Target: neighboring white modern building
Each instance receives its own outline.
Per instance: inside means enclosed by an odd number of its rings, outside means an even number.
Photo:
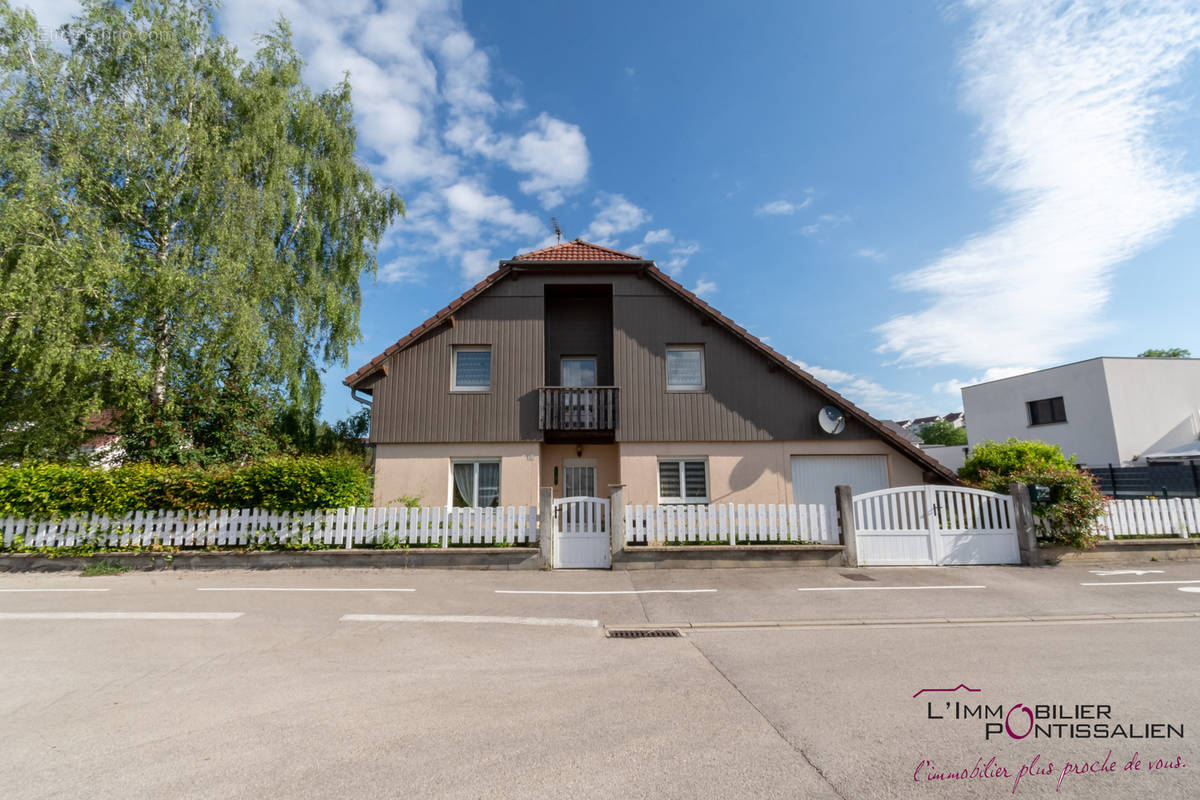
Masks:
[[[1002,441],[1010,437],[1058,444],[1067,455],[1075,454],[1081,464],[1095,467],[1139,465],[1149,460],[1188,458],[1200,454],[1200,359],[1100,357],[961,388],[965,415],[970,419],[968,434],[970,448],[986,440]]]

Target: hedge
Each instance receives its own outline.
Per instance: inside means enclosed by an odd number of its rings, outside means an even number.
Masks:
[[[344,457],[283,457],[264,459],[245,466],[205,469],[193,467],[130,465],[108,470],[57,464],[38,464],[0,468],[0,517],[46,518],[93,512],[110,515],[139,510],[173,509],[186,510],[250,508],[297,511],[370,505],[372,492],[371,477],[359,459]]]

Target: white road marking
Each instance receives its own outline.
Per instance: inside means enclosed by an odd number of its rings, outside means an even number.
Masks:
[[[1089,572],[1098,576],[1133,575],[1141,576],[1147,574],[1162,574],[1164,570],[1141,570],[1132,569],[1128,570],[1089,570]]]
[[[1200,592],[1200,587],[1190,586],[1181,586],[1177,587],[1179,591],[1188,592]]]
[[[284,587],[205,587],[196,589],[197,591],[214,592],[415,592],[413,588],[306,588]]]
[[[0,589],[0,592],[13,593],[61,593],[84,592],[106,592],[111,590],[107,588],[10,588]]]
[[[600,591],[534,590],[495,590],[495,593],[508,594],[556,595],[621,595],[667,593],[713,593],[719,591],[715,589],[648,589],[646,590],[622,590]]]
[[[447,623],[480,623],[546,626],[598,627],[598,620],[590,619],[518,617],[512,616],[439,615],[347,614],[341,617],[341,621],[382,622],[424,622]]]
[[[841,591],[884,590],[931,590],[954,589],[986,589],[985,585],[930,585],[926,586],[856,586],[834,587],[809,587],[796,589],[798,591]]]
[[[1147,581],[1098,582],[1081,582],[1080,586],[1117,586],[1140,585],[1191,584],[1200,583],[1200,580],[1149,580]]]
[[[0,612],[0,620],[232,620],[243,616],[243,612],[127,612],[110,611],[106,612]]]

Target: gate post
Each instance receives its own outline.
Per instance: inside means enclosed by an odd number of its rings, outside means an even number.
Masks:
[[[1043,562],[1039,551],[1031,501],[1028,488],[1024,483],[1009,483],[1009,493],[1012,499],[1014,514],[1014,523],[1017,531],[1018,545],[1022,564],[1028,566],[1041,566]]]
[[[624,484],[610,484],[610,546],[611,562],[615,562],[623,550],[626,538],[625,524],[625,508],[623,496]]]
[[[553,512],[553,487],[541,487],[539,491],[538,519],[539,533],[539,566],[543,569],[551,569],[553,565],[554,531]]]
[[[839,533],[840,541],[844,548],[843,555],[845,566],[855,567],[859,566],[855,525],[853,512],[852,493],[851,487],[846,485],[837,485],[835,489],[835,503],[839,520]]]

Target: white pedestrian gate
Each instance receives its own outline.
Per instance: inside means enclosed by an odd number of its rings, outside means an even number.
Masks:
[[[944,486],[910,486],[873,491],[853,497],[853,512],[859,563],[864,566],[893,565],[1013,564],[1021,562],[1012,498],[1001,494],[968,488]]]
[[[610,499],[578,496],[553,500],[553,568],[609,568],[611,556]]]

